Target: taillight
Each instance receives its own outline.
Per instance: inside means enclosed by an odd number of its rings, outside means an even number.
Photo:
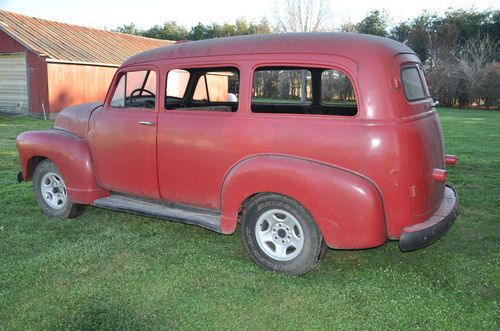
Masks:
[[[446,181],[447,177],[447,171],[442,169],[435,168],[432,173],[432,178],[436,181],[445,183],[444,182]]]
[[[445,156],[446,165],[450,165],[451,166],[456,165],[457,159],[455,155],[447,154]]]

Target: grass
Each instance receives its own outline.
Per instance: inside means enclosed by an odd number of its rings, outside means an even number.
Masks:
[[[30,183],[17,184],[18,159],[14,139],[21,131],[50,128],[52,122],[26,118],[0,118],[0,329],[332,329],[462,329],[499,330],[500,309],[500,112],[470,111],[443,109],[440,113],[448,152],[459,156],[458,166],[450,169],[449,181],[456,187],[461,199],[461,212],[455,225],[443,239],[426,249],[401,254],[396,241],[379,248],[360,251],[329,251],[322,263],[315,271],[303,277],[290,277],[263,271],[252,262],[244,250],[239,234],[224,236],[200,228],[88,207],[82,217],[72,220],[57,220],[46,217],[36,205]]]

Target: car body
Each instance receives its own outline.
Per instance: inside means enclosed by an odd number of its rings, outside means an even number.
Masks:
[[[402,251],[425,247],[443,236],[457,216],[458,200],[456,192],[446,184],[446,165],[456,164],[456,157],[445,154],[440,122],[417,56],[405,45],[385,38],[356,34],[328,33],[305,33],[232,37],[178,44],[148,51],[129,58],[118,70],[103,103],[78,105],[61,111],[52,130],[24,132],[17,139],[23,179],[33,179],[38,165],[49,160],[55,167],[39,174],[38,180],[49,172],[57,176],[35,187],[41,193],[40,204],[55,202],[65,206],[62,214],[46,212],[54,216],[73,216],[76,206],[92,204],[101,207],[183,221],[226,234],[232,234],[242,220],[243,240],[254,260],[270,270],[300,275],[314,268],[327,246],[336,249],[361,249],[381,246],[389,240],[399,240]],[[66,202],[72,206],[72,211],[66,210]]]

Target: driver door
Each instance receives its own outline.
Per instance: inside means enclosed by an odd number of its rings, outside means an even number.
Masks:
[[[92,117],[88,138],[97,180],[99,186],[110,191],[136,196],[159,199],[157,176],[156,145],[158,97],[157,86],[158,88],[157,73],[151,69],[119,72],[114,80],[114,88],[101,110]]]

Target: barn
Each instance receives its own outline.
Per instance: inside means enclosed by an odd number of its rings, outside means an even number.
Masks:
[[[51,117],[67,106],[80,103],[103,100],[110,82],[116,70],[123,61],[134,54],[173,43],[172,41],[160,40],[79,26],[51,21],[0,10],[0,113],[28,114],[43,117]]]

